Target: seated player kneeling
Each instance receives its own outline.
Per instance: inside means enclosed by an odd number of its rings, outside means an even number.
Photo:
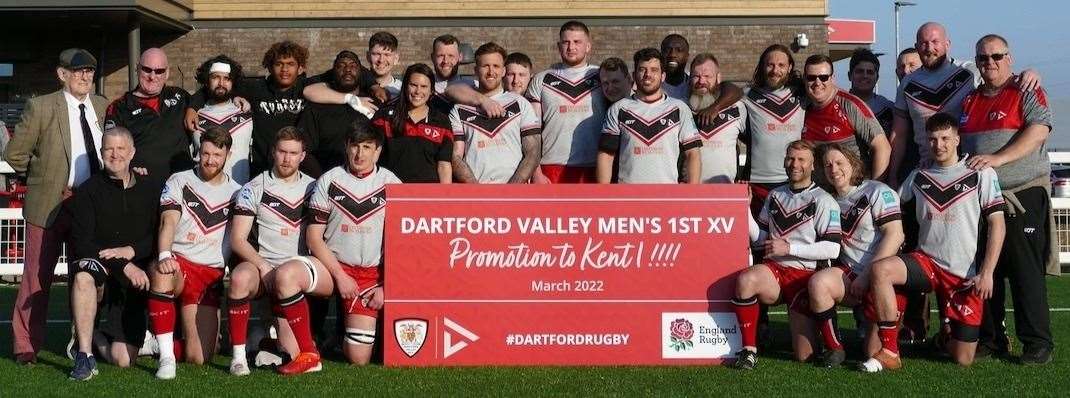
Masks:
[[[309,203],[311,217],[306,234],[307,243],[312,255],[288,261],[276,271],[276,294],[283,314],[301,345],[301,352],[290,362],[279,368],[279,372],[286,375],[303,373],[321,367],[319,357],[315,352],[309,328],[309,313],[304,294],[326,297],[336,291],[342,297],[346,328],[343,351],[350,362],[363,365],[369,362],[376,339],[376,322],[384,301],[382,262],[385,196],[385,185],[402,182],[390,171],[377,166],[382,149],[383,135],[370,129],[368,122],[361,120],[353,123],[346,138],[346,165],[337,167],[327,172],[317,181]]]
[[[928,143],[934,164],[913,171],[899,190],[907,214],[916,213],[916,217],[903,217],[909,222],[917,220],[919,227],[917,251],[883,259],[871,265],[871,287],[873,302],[866,312],[877,325],[882,349],[860,365],[862,371],[873,372],[902,367],[898,349],[898,323],[905,304],[901,292],[934,292],[945,306],[942,310],[950,320],[951,334],[947,349],[956,362],[964,366],[972,365],[976,349],[984,302],[992,296],[993,277],[1005,234],[1003,213],[1005,204],[995,171],[990,166],[976,171],[969,168],[957,152],[959,140],[957,119],[945,113],[938,113],[927,119]],[[983,255],[978,255],[982,237],[986,238]],[[987,223],[987,234],[982,234],[980,228]]]
[[[279,337],[279,349],[295,359],[301,352],[316,353],[311,337],[294,334],[286,320],[281,303],[293,295],[278,296],[276,269],[286,261],[308,254],[304,238],[305,228],[306,200],[316,181],[297,169],[306,156],[304,139],[297,128],[288,125],[277,132],[273,154],[273,168],[254,178],[241,189],[235,207],[235,214],[231,222],[230,242],[234,251],[243,261],[232,269],[228,291],[230,340],[233,346],[233,356],[230,368],[232,374],[242,376],[250,373],[246,353],[246,342],[250,313],[251,301],[269,294],[275,303],[276,327]],[[249,235],[255,225],[257,249],[249,241]]]
[[[841,236],[839,208],[835,200],[812,181],[815,159],[815,145],[805,139],[789,143],[784,160],[784,167],[789,179],[788,183],[771,191],[763,206],[757,224],[750,222],[750,236],[753,243],[762,242],[767,257],[763,263],[754,265],[741,273],[737,280],[735,296],[732,300],[741,330],[743,349],[738,352],[734,367],[742,369],[755,369],[757,362],[756,337],[760,303],[768,305],[783,303],[788,305],[793,347],[797,361],[808,361],[812,355],[814,343],[814,326],[807,307],[806,285],[820,263],[839,257]]]
[[[225,235],[234,196],[241,187],[223,170],[233,143],[229,132],[219,127],[210,127],[200,137],[199,160],[197,168],[173,174],[167,181],[160,198],[161,220],[158,240],[159,260],[149,268],[151,290],[148,306],[151,329],[159,344],[160,356],[156,377],[160,379],[175,379],[177,364],[174,335],[176,316],[175,302],[177,297],[181,310],[182,331],[185,338],[184,351],[179,344],[178,352],[183,350],[188,363],[203,364],[209,361],[216,350],[219,331],[219,313],[225,262],[230,256],[230,245]]]
[[[101,152],[105,173],[95,173],[78,188],[71,202],[72,223],[70,247],[72,261],[70,265],[71,281],[71,308],[77,344],[74,368],[70,374],[72,380],[88,380],[98,373],[92,348],[106,361],[124,369],[136,361],[146,330],[145,304],[149,281],[144,269],[151,263],[157,218],[158,183],[132,173],[130,164],[135,152],[133,139],[129,131],[121,127],[115,127],[103,133]],[[105,337],[98,346],[93,347],[95,319],[98,313],[105,314],[99,333]]]
[[[824,343],[824,352],[818,365],[831,368],[840,365],[846,357],[844,349],[837,336],[836,323],[836,304],[855,308],[863,303],[869,292],[869,266],[873,261],[896,255],[904,239],[898,195],[885,184],[872,180],[864,180],[864,164],[856,153],[845,149],[836,142],[820,146],[821,160],[824,167],[824,180],[829,185],[825,188],[833,194],[839,205],[842,234],[840,254],[833,267],[819,271],[811,277],[808,286],[810,308]],[[867,357],[875,355],[880,348],[875,325],[869,323],[865,348]]]

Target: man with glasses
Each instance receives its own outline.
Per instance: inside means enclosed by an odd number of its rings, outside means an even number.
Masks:
[[[806,91],[809,101],[806,112],[802,138],[818,144],[836,142],[862,159],[868,165],[871,178],[878,178],[885,172],[890,154],[890,146],[879,123],[863,100],[838,88],[834,78],[832,61],[827,55],[815,54],[807,59],[804,66],[804,75]],[[823,180],[823,173],[815,173],[817,182]]]
[[[158,48],[150,48],[142,53],[138,63],[138,86],[115,101],[108,106],[105,127],[120,126],[127,128],[134,137],[136,152],[132,164],[136,173],[154,175],[153,181],[162,181],[174,173],[192,168],[193,164],[189,150],[190,140],[184,126],[184,117],[186,109],[189,105],[190,96],[187,91],[179,87],[165,86],[169,76],[168,59],[163,50]]]
[[[1050,362],[1053,346],[1045,284],[1045,269],[1052,241],[1049,234],[1051,203],[1048,189],[1050,170],[1046,141],[1053,125],[1052,113],[1047,103],[1045,90],[1038,88],[1022,92],[1013,78],[1012,67],[1013,61],[1006,38],[990,33],[976,43],[976,63],[984,82],[963,100],[960,132],[963,151],[973,155],[966,160],[966,165],[975,170],[994,167],[1008,205],[1004,218],[1007,228],[1000,259],[996,267],[993,298],[986,303],[985,315],[980,334],[979,356],[1009,353],[1009,342],[1005,327],[1005,279],[1009,280],[1014,311],[1015,332],[1023,345],[1021,361],[1026,364],[1045,364]]]
[[[36,353],[44,346],[45,326],[50,288],[57,259],[69,229],[69,212],[64,209],[72,189],[102,170],[98,148],[100,144],[106,99],[92,94],[97,61],[87,50],[72,48],[61,52],[56,72],[63,86],[61,90],[31,99],[26,103],[20,122],[16,125],[12,139],[3,154],[4,159],[18,173],[27,175],[27,192],[23,216],[26,222],[26,246],[22,281],[15,300],[12,318],[13,338],[13,352],[19,364],[36,363]]]

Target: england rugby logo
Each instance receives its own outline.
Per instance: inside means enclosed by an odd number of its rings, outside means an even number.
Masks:
[[[394,329],[396,340],[400,349],[410,358],[415,356],[420,350],[426,341],[428,321],[422,319],[408,318],[395,320],[394,325]]]
[[[694,336],[694,328],[691,322],[683,318],[679,318],[672,321],[669,326],[670,336],[670,342],[669,346],[676,351],[686,351],[694,346],[692,339]]]

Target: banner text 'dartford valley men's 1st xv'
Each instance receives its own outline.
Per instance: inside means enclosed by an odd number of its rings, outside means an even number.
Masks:
[[[718,363],[740,349],[738,326],[729,303],[736,273],[748,264],[746,187],[741,185],[455,185],[407,184],[387,186],[386,248],[385,363],[390,366],[479,365],[594,365]]]

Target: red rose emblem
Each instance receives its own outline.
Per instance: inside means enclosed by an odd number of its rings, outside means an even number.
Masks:
[[[673,321],[670,326],[670,330],[672,337],[678,340],[690,340],[694,334],[693,325],[688,320],[680,318]]]

